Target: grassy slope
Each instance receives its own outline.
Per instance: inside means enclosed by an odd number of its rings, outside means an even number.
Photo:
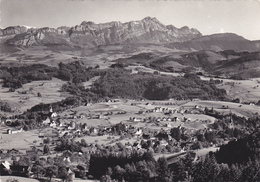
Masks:
[[[42,102],[45,103],[50,103],[59,101],[66,98],[69,94],[62,93],[59,91],[62,85],[63,84],[67,82],[60,80],[56,78],[51,79],[53,80],[35,81],[34,81],[30,83],[24,84],[23,87],[18,89],[14,92],[8,92],[9,88],[0,87],[0,89],[1,99],[9,103],[15,111],[15,113],[20,113],[25,111],[33,106],[38,104]],[[41,93],[42,97],[38,97],[37,94],[38,92]],[[23,94],[19,93],[24,91],[27,91],[27,94]],[[32,88],[32,92],[28,92],[30,88]],[[11,114],[13,113],[8,113]]]

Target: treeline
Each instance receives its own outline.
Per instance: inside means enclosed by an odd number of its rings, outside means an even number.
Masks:
[[[226,181],[247,182],[251,181],[256,182],[260,180],[260,175],[259,170],[260,164],[259,151],[260,147],[259,142],[259,130],[251,135],[237,141],[233,141],[226,145],[222,146],[218,152],[214,153],[211,152],[207,155],[197,160],[189,153],[175,162],[168,165],[168,161],[164,158],[160,158],[156,162],[153,158],[146,154],[146,157],[142,156],[140,161],[136,160],[131,160],[131,155],[126,157],[120,154],[115,155],[107,154],[96,154],[91,156],[89,170],[89,174],[93,175],[96,179],[103,181],[119,180],[132,181],[179,181],[202,182],[219,182]]]
[[[138,151],[133,151],[133,152],[126,154],[122,152],[118,154],[114,153],[100,153],[92,154],[89,163],[89,174],[93,176],[95,179],[99,179],[102,176],[106,174],[113,176],[116,179],[122,180],[123,177],[126,181],[133,181],[134,179],[135,178],[131,174],[125,175],[126,172],[124,168],[129,168],[128,170],[136,173],[135,179],[145,179],[145,178],[149,179],[149,178],[154,171],[153,170],[155,169],[148,169],[151,171],[146,171],[145,175],[144,171],[138,171],[138,169],[141,162],[142,168],[149,167],[153,166],[155,163],[152,153],[146,152],[142,153],[136,152]],[[140,172],[140,174],[137,173]],[[151,165],[146,165],[149,164]]]
[[[255,115],[255,116],[248,118],[234,114],[235,113],[224,114],[213,109],[214,108],[209,109],[206,107],[203,114],[211,116],[217,119],[217,121],[210,125],[209,125],[212,129],[219,130],[224,130],[228,128],[230,128],[231,125],[234,125],[231,127],[242,130],[244,128],[246,128],[247,132],[248,133],[252,132],[254,129],[258,127],[260,122],[260,118],[258,114]]]
[[[117,181],[135,181],[140,182],[147,181],[164,182],[179,181],[202,182],[219,182],[226,181],[247,182],[251,181],[256,182],[260,180],[259,168],[260,166],[259,160],[249,161],[243,164],[236,164],[228,165],[224,163],[218,163],[213,153],[211,153],[203,157],[196,161],[194,161],[194,157],[188,153],[187,155],[181,158],[176,162],[172,164],[168,165],[168,161],[164,158],[160,158],[156,161],[148,158],[144,160],[133,162],[121,165],[116,165],[115,161],[116,162],[120,160],[121,156],[115,158],[110,156],[97,158],[93,158],[93,162],[90,162],[90,166],[89,173],[91,176],[93,173],[95,179],[100,179],[101,182],[114,180]],[[114,158],[114,166],[107,167],[105,162],[107,161],[111,162]],[[95,161],[97,164],[92,163]],[[105,171],[105,165],[107,168]],[[96,169],[96,171],[92,170]],[[102,176],[99,178],[97,177]]]
[[[1,77],[3,80],[3,86],[11,88],[11,92],[20,87],[26,83],[37,80],[50,80],[55,77],[69,82],[61,87],[61,91],[67,91],[74,95],[82,97],[85,101],[99,101],[108,98],[149,99],[154,100],[163,100],[171,98],[180,99],[190,99],[197,98],[210,100],[214,99],[218,100],[222,100],[226,98],[226,94],[225,90],[216,88],[214,83],[200,80],[200,78],[193,74],[187,74],[183,77],[177,77],[147,73],[131,74],[131,71],[122,68],[118,66],[105,70],[95,69],[99,67],[97,65],[95,68],[89,67],[88,68],[81,62],[78,61],[66,64],[59,63],[59,68],[50,67],[45,65],[37,64],[15,67],[1,67]],[[85,89],[82,83],[96,76],[102,76],[93,84],[91,89]]]
[[[143,98],[153,100],[164,100],[172,98],[179,99],[190,99],[197,98],[210,100],[215,99],[219,99],[223,100],[226,96],[226,90],[216,88],[214,84],[206,81],[202,81],[197,75],[191,74],[187,74],[183,77],[176,77],[164,75],[158,75],[149,73],[145,73],[131,74],[131,72],[127,70],[121,69],[114,69],[106,72],[100,79],[95,82],[91,90],[93,92],[97,94],[102,97],[120,98],[135,99],[139,99]]]
[[[258,130],[254,132],[248,136],[237,140],[231,141],[227,144],[220,147],[219,151],[217,151],[215,155],[218,162],[221,163],[226,163],[230,165],[235,164],[242,164],[246,163],[250,161],[260,160],[260,143],[259,138],[260,140],[260,136],[259,127]]]
[[[54,77],[58,78],[65,81],[70,81],[74,83],[78,83],[83,82],[88,80],[96,75],[99,75],[100,70],[94,69],[99,67],[97,66],[94,68],[85,66],[84,63],[77,61],[74,62],[66,64],[60,63],[58,68],[45,65],[41,64],[35,64],[19,66],[1,66],[0,71],[0,76],[3,80],[3,87],[7,87],[11,89],[11,91],[13,91],[18,88],[22,87],[22,85],[28,83],[32,81],[43,80],[50,80]]]
[[[43,80],[51,80],[53,76],[57,74],[57,68],[46,66],[48,65],[37,64],[33,64],[31,65],[27,65],[14,67],[16,66],[9,67],[5,66],[1,66],[0,70],[1,74],[0,73],[2,80],[3,78],[3,87],[7,87],[12,89],[12,91],[13,91],[18,88],[22,87],[23,84],[28,83],[32,81]]]
[[[102,72],[102,71],[96,69],[100,67],[98,65],[94,68],[90,67],[86,67],[83,62],[76,61],[71,63],[65,64],[61,62],[59,63],[59,67],[58,72],[56,76],[58,78],[65,81],[69,81],[75,84],[80,83],[87,81],[91,78],[95,76],[99,76]]]

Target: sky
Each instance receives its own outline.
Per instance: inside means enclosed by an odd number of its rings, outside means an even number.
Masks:
[[[37,27],[49,27],[56,28],[60,26],[73,26],[78,25],[83,21],[91,21],[97,23],[102,23],[114,21],[126,22],[136,20],[140,20],[148,16],[157,18],[162,23],[166,25],[173,25],[178,28],[185,26],[198,29],[204,35],[229,32],[238,34],[249,40],[260,40],[260,0],[0,0],[0,27],[5,28],[9,26],[22,25]]]

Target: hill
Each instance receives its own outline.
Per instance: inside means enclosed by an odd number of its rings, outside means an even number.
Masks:
[[[221,51],[225,50],[248,51],[259,51],[260,49],[259,42],[257,41],[250,41],[246,39],[241,36],[231,33],[224,33],[220,34],[216,34],[198,37],[183,43],[172,43],[167,46],[169,47],[184,50],[190,51],[193,50],[206,50]]]

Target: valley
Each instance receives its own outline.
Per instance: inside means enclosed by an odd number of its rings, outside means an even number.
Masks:
[[[165,26],[155,18],[148,17],[140,21],[124,23],[112,22],[105,24],[96,24],[92,22],[84,22],[73,27],[45,28],[35,28],[29,29],[18,26],[0,30],[0,60],[0,155],[2,162],[1,174],[38,179],[42,181],[65,180],[69,181],[92,180],[106,181],[102,178],[112,178],[118,181],[164,181],[167,175],[174,181],[184,181],[190,179],[183,173],[194,176],[194,181],[202,179],[195,173],[202,166],[206,169],[209,162],[213,167],[219,169],[218,174],[232,176],[233,166],[242,165],[241,169],[245,174],[250,160],[259,161],[255,153],[259,148],[259,139],[255,139],[259,132],[260,90],[260,50],[257,42],[247,40],[235,34],[228,33],[203,36],[195,29],[184,27],[179,29],[171,26]],[[239,164],[225,158],[225,149],[239,141],[244,155],[251,155]],[[232,164],[232,167],[223,164],[218,161]],[[167,174],[160,171],[163,166]],[[252,173],[258,175],[255,168]]]

